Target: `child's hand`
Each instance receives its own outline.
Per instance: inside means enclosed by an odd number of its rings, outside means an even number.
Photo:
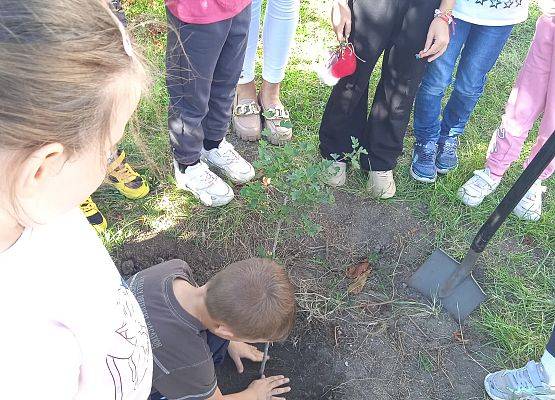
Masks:
[[[538,4],[541,11],[543,15],[545,15],[549,17],[555,17],[555,0],[538,0]]]
[[[231,358],[234,362],[236,366],[239,373],[243,373],[244,369],[241,359],[243,358],[248,359],[255,362],[263,362],[264,353],[260,351],[255,347],[246,343],[238,342],[231,341],[228,347],[228,353]]]
[[[290,379],[280,375],[267,378],[263,377],[262,379],[256,380],[251,383],[246,391],[250,392],[253,400],[278,400],[285,399],[282,397],[276,397],[282,394],[288,393],[291,389],[289,386],[285,387],[279,387],[288,383]]]
[[[337,38],[340,42],[344,42],[348,41],[351,31],[351,11],[348,5],[347,0],[335,0],[332,9],[332,17],[331,15],[333,29],[336,34]]]
[[[435,18],[431,24],[429,29],[425,46],[423,50],[418,53],[420,59],[429,57],[427,61],[431,62],[440,57],[446,50],[450,40],[449,25],[443,20],[439,18]]]

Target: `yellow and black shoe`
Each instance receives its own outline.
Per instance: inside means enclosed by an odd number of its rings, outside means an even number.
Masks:
[[[81,210],[85,215],[90,224],[94,227],[96,231],[100,234],[106,231],[107,227],[107,221],[94,202],[90,196],[80,205]]]
[[[149,192],[149,185],[145,178],[135,171],[133,169],[125,160],[125,152],[122,150],[118,150],[116,154],[116,158],[111,162],[108,168],[108,176],[107,181],[117,189],[121,194],[130,199],[138,199],[146,196]]]

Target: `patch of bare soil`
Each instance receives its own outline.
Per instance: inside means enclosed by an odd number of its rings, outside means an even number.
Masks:
[[[292,234],[279,243],[277,255],[285,264],[298,288],[299,318],[294,332],[286,342],[272,346],[266,374],[282,374],[291,378],[292,391],[287,399],[399,399],[422,400],[485,399],[482,382],[494,350],[482,344],[484,340],[470,325],[461,325],[406,286],[405,281],[433,250],[433,229],[424,222],[416,219],[403,202],[378,202],[364,199],[342,192],[337,192],[335,205],[321,208],[316,216],[323,228],[316,238],[295,238]],[[231,262],[256,255],[260,245],[270,249],[274,238],[253,222],[228,243],[215,245],[209,238],[184,240],[162,233],[124,246],[114,255],[122,273],[126,276],[163,260],[179,258],[189,263],[202,283],[223,266]],[[230,362],[218,373],[223,393],[245,388],[257,373],[259,367],[248,363],[246,372],[239,377]],[[360,292],[347,293],[353,279],[346,277],[345,269],[367,258],[371,259],[369,272]]]

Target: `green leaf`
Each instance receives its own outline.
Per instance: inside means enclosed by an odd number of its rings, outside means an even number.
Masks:
[[[266,110],[262,112],[262,115],[266,118],[273,118],[275,116],[275,112],[268,110]]]
[[[280,126],[284,128],[290,129],[294,126],[293,125],[289,120],[283,120],[280,122]]]
[[[265,128],[261,131],[261,135],[265,137],[269,136],[271,133],[270,129],[269,128]]]

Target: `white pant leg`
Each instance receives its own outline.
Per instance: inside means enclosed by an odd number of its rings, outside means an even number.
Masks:
[[[253,0],[251,7],[251,18],[244,61],[241,76],[238,83],[241,84],[249,83],[255,79],[255,64],[260,28],[260,24],[262,0]]]
[[[290,49],[293,42],[295,33],[299,18],[300,0],[268,0],[265,16],[263,41],[264,49],[263,79],[271,83],[279,83],[284,79],[286,66],[288,61]]]

